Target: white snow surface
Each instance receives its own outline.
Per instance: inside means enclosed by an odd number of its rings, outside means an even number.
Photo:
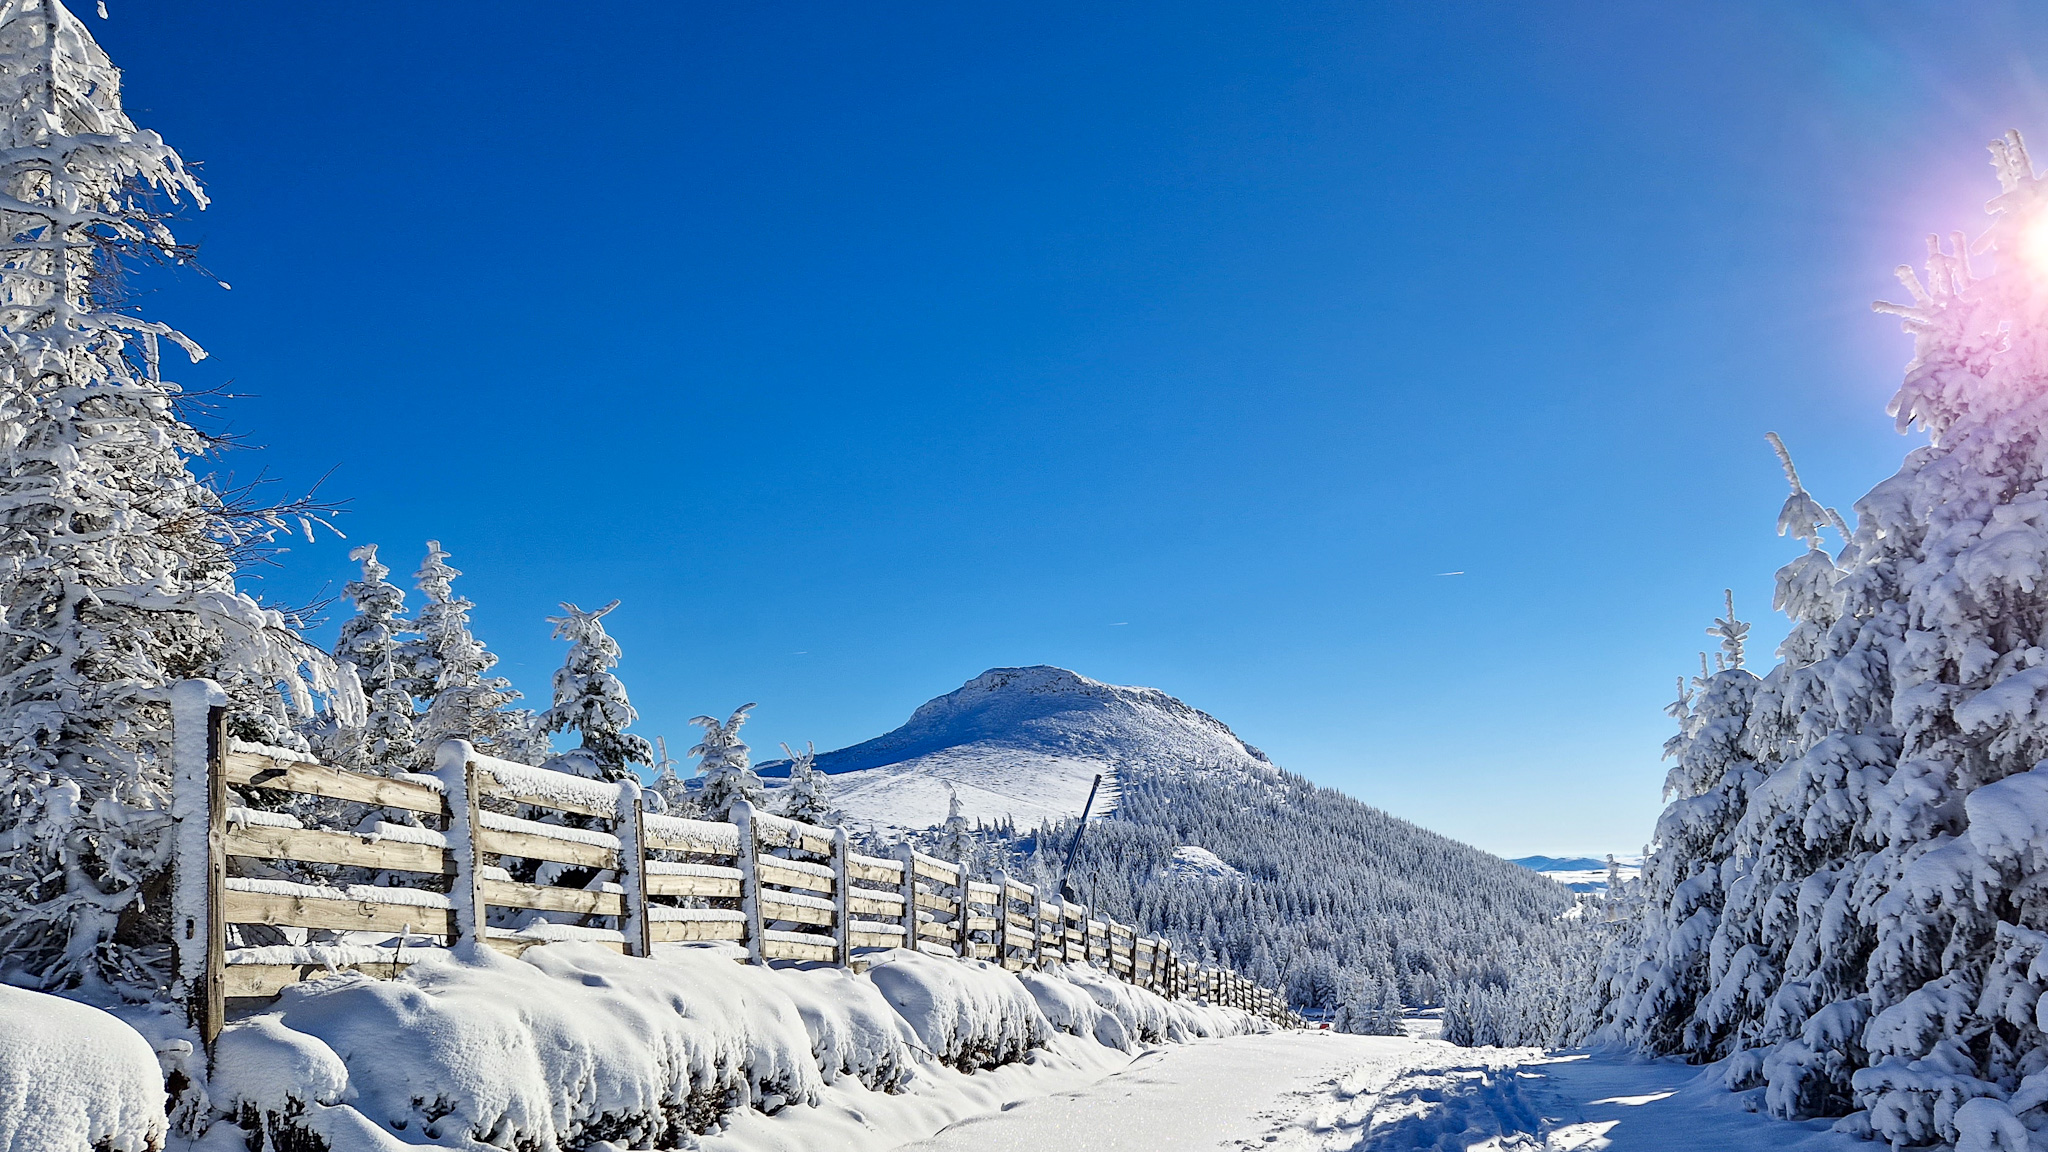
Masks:
[[[1195,845],[1183,845],[1174,850],[1168,870],[1170,876],[1178,880],[1212,882],[1238,879],[1244,874],[1240,870],[1226,863],[1208,849]]]
[[[280,1129],[303,1129],[337,1149],[500,1148],[695,1147],[691,1130],[742,1133],[799,1112],[828,1127],[847,1122],[846,1100],[870,1100],[884,1110],[913,1095],[893,1142],[920,1138],[985,1102],[990,1075],[1024,1092],[1018,1067],[1100,1075],[1127,1059],[1122,1048],[1061,1034],[1040,1010],[1040,986],[1065,988],[1063,1001],[1096,1001],[1128,1034],[1223,1035],[1265,1027],[1242,1012],[1166,1001],[1084,967],[1033,976],[1034,988],[991,964],[928,957],[902,950],[878,954],[872,971],[858,975],[827,966],[769,969],[737,963],[734,945],[661,945],[653,959],[630,958],[585,943],[537,945],[518,959],[470,946],[428,953],[396,980],[342,973],[287,988],[271,1010],[231,1023],[222,1036],[209,1090],[216,1111],[259,1118],[276,1144]],[[754,1148],[712,1137],[704,1147]]]
[[[10,1152],[73,1152],[78,1149],[104,1148],[114,1152],[139,1152],[160,1147],[167,1131],[163,1074],[151,1045],[134,1029],[102,1010],[46,994],[0,985],[0,1148]]]
[[[909,1152],[1097,1152],[1185,1152],[1190,1149],[1272,1149],[1278,1152],[1847,1152],[1868,1152],[1872,1145],[1832,1131],[1827,1121],[1788,1125],[1748,1110],[1755,1103],[1720,1087],[1720,1069],[1525,1049],[1459,1048],[1425,1037],[1363,1037],[1316,1031],[1294,1031],[1152,1048],[1093,1083],[1038,1096],[963,1119],[926,1140],[900,1145],[847,1139],[810,1145],[857,1152],[893,1148]],[[763,1141],[731,1147],[764,1152],[800,1146]]]
[[[945,820],[951,798],[957,794],[966,819],[994,822],[1007,817],[1024,827],[1080,814],[1095,774],[1104,775],[1103,793],[1096,801],[1095,814],[1114,811],[1117,781],[1123,769],[1141,764],[1166,772],[1222,767],[1271,773],[1271,764],[1220,721],[1156,689],[1108,685],[1055,666],[1034,666],[988,670],[959,689],[921,705],[903,726],[869,741],[817,756],[816,765],[830,774],[831,800],[855,826],[870,825],[883,832],[935,827]],[[764,774],[787,770],[786,760],[761,765]]]

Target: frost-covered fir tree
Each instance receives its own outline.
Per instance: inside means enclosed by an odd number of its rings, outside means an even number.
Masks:
[[[368,705],[367,719],[360,728],[323,723],[316,745],[324,760],[350,770],[386,773],[412,769],[417,739],[414,726],[415,701],[406,688],[407,678],[399,663],[402,651],[400,636],[411,631],[411,625],[400,618],[404,608],[404,592],[388,581],[390,569],[377,560],[377,545],[367,543],[352,550],[349,557],[362,563],[362,577],[345,585],[343,595],[355,606],[355,614],[343,623],[333,651],[336,660],[354,670]]]
[[[436,748],[447,739],[467,739],[479,752],[519,762],[538,763],[547,747],[539,737],[537,719],[530,711],[510,707],[522,697],[505,678],[487,675],[499,660],[470,630],[471,601],[454,593],[451,582],[462,573],[445,562],[449,554],[435,541],[427,541],[427,553],[415,578],[425,600],[416,623],[417,639],[405,646],[404,661],[411,671],[408,686],[425,713],[418,723],[421,769],[429,767]]]
[[[732,806],[741,799],[759,807],[765,798],[765,785],[751,767],[749,747],[739,739],[739,732],[755,704],[751,702],[737,708],[724,723],[709,715],[696,716],[689,722],[705,729],[704,739],[687,753],[699,758],[697,770],[702,782],[696,798],[706,820],[724,821],[730,819]]]
[[[651,790],[660,797],[663,812],[668,815],[682,817],[694,817],[699,813],[696,799],[691,796],[685,783],[675,771],[676,763],[667,752],[665,738],[657,737],[655,743],[657,754],[653,766],[655,774]]]
[[[597,778],[623,780],[634,776],[631,765],[650,763],[653,749],[646,739],[625,731],[637,718],[625,688],[611,671],[621,659],[621,649],[602,627],[601,619],[619,605],[617,600],[591,612],[564,601],[564,616],[550,618],[556,637],[572,644],[564,664],[553,679],[554,705],[540,718],[543,733],[578,732],[581,746],[547,760],[548,768]]]
[[[1878,307],[1903,319],[1915,353],[1889,409],[1902,432],[1918,427],[1929,439],[1855,505],[1855,528],[1833,556],[1823,534],[1846,526],[1809,494],[1775,439],[1791,490],[1779,523],[1806,550],[1778,573],[1776,604],[1793,622],[1776,667],[1738,694],[1723,684],[1705,722],[1683,740],[1684,789],[1664,818],[1640,887],[1641,932],[1605,960],[1607,1034],[1652,1052],[1729,1057],[1731,1086],[1763,1085],[1767,1108],[1783,1117],[1854,1114],[1845,1124],[1899,1146],[1961,1141],[1991,1149],[2048,1129],[2048,1044],[2035,1013],[2048,973],[2048,594],[2048,256],[2037,241],[2048,227],[2048,186],[2014,133],[1992,147],[2002,189],[1983,237],[1930,240],[1924,277],[1900,270],[1912,302]]]
[[[247,495],[225,497],[191,471],[217,444],[180,417],[180,388],[159,375],[165,345],[202,356],[190,339],[122,307],[121,272],[131,262],[183,264],[188,258],[158,208],[207,201],[177,153],[122,112],[119,74],[80,22],[56,0],[17,0],[0,7],[0,599],[6,622],[0,655],[0,979],[100,998],[149,994],[161,985],[167,948],[167,910],[155,895],[164,869],[171,732],[167,690],[180,678],[210,675],[231,690],[231,725],[241,737],[293,742],[292,720],[312,715],[314,695],[328,695],[340,720],[360,725],[362,703],[353,678],[299,638],[287,618],[235,589],[237,563],[310,506],[258,509]]]
[[[790,782],[781,804],[781,814],[793,819],[816,825],[827,825],[837,823],[839,816],[830,803],[828,775],[815,766],[815,745],[807,741],[805,752],[794,752],[786,742],[782,747],[790,762]]]
[[[978,844],[971,831],[964,815],[961,802],[956,790],[948,785],[948,815],[940,827],[934,850],[941,858],[951,861],[966,861],[971,866],[977,863]]]

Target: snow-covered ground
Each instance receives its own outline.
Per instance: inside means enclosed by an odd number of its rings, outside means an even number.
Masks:
[[[1099,1078],[958,1121],[930,1138],[901,1145],[908,1152],[1034,1152],[1046,1149],[1176,1152],[1204,1148],[1273,1149],[1283,1152],[1413,1152],[1444,1149],[1514,1152],[1868,1152],[1870,1145],[1830,1130],[1828,1121],[1788,1124],[1747,1110],[1750,1098],[1721,1088],[1717,1071],[1670,1063],[1633,1063],[1618,1057],[1547,1053],[1531,1049],[1461,1049],[1424,1036],[1368,1037],[1298,1031],[1151,1048]]]

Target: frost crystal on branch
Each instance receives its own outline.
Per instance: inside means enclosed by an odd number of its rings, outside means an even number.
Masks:
[[[362,702],[354,679],[300,639],[286,617],[236,590],[236,563],[288,526],[309,524],[310,503],[255,508],[247,493],[225,499],[189,468],[217,445],[179,415],[180,388],[160,375],[165,342],[198,360],[200,348],[180,333],[121,308],[122,269],[134,260],[176,265],[189,259],[155,205],[207,202],[177,153],[122,112],[118,73],[84,27],[56,0],[0,1],[0,602],[6,612],[0,659],[0,979],[104,997],[151,994],[163,982],[169,909],[144,897],[163,871],[170,747],[169,686],[183,677],[213,676],[230,691],[232,727],[243,737],[295,744],[294,720],[311,716],[316,695],[327,697],[337,722],[362,724]]]

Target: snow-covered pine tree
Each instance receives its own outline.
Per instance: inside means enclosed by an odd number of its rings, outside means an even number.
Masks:
[[[231,691],[231,723],[241,737],[295,742],[288,713],[310,716],[315,694],[328,697],[340,720],[360,725],[362,702],[354,680],[297,635],[288,618],[236,590],[236,565],[313,506],[258,507],[250,491],[224,496],[190,469],[219,445],[180,416],[180,387],[160,377],[160,348],[168,341],[196,360],[202,351],[181,333],[122,308],[121,272],[132,261],[185,264],[191,253],[175,239],[156,205],[207,202],[177,153],[122,112],[119,73],[82,24],[57,0],[15,0],[0,6],[0,601],[7,622],[0,655],[0,979],[101,999],[152,994],[164,982],[168,911],[153,893],[165,866],[170,743],[169,686],[187,676],[213,676]]]
[[[418,723],[420,769],[429,767],[436,748],[447,739],[467,739],[478,751],[504,759],[537,764],[546,755],[546,742],[538,737],[536,719],[530,711],[509,707],[522,697],[505,678],[487,675],[499,660],[470,630],[471,601],[454,593],[451,582],[462,573],[445,562],[449,554],[435,541],[427,541],[427,552],[415,580],[425,599],[416,623],[417,638],[406,646],[402,660],[410,667],[409,689],[425,713]]]
[[[815,825],[828,825],[838,822],[838,814],[830,804],[828,775],[815,766],[815,745],[807,741],[806,751],[800,753],[794,752],[786,742],[782,747],[791,764],[790,783],[783,799],[781,815]]]
[[[686,785],[675,771],[676,762],[667,753],[665,738],[657,737],[655,741],[657,756],[653,766],[656,775],[650,789],[660,797],[663,813],[679,817],[692,817],[698,814],[697,802],[689,793]]]
[[[751,768],[749,747],[739,739],[739,731],[755,704],[751,702],[737,708],[724,723],[709,715],[696,716],[689,722],[705,728],[705,737],[687,753],[700,758],[696,770],[703,779],[697,798],[705,819],[717,821],[730,820],[732,805],[741,800],[760,807],[765,797],[765,785]]]
[[[368,718],[360,728],[335,724],[324,716],[314,744],[324,760],[349,770],[386,773],[412,769],[417,741],[414,725],[414,700],[399,662],[402,650],[400,636],[413,630],[401,617],[405,593],[387,580],[391,570],[377,559],[377,544],[364,544],[348,554],[363,565],[361,578],[344,585],[343,595],[355,605],[356,614],[342,624],[333,652],[336,660],[353,668],[368,704]]]
[[[602,627],[601,619],[619,605],[617,599],[597,610],[585,611],[570,603],[561,603],[565,615],[548,619],[555,627],[555,636],[572,644],[563,666],[553,679],[554,705],[540,717],[543,733],[576,731],[582,739],[579,747],[548,759],[545,765],[553,769],[611,781],[633,778],[632,764],[649,764],[654,750],[646,739],[624,731],[638,718],[622,682],[610,672],[621,659],[621,649]]]
[[[948,784],[948,814],[939,831],[934,850],[938,856],[949,861],[966,861],[971,866],[978,862],[978,843],[971,833],[956,790]]]
[[[1823,529],[1842,525],[1806,492],[1777,442],[1792,491],[1779,524],[1807,550],[1778,573],[1776,604],[1793,622],[1774,667],[1739,710],[1726,691],[1710,727],[1748,713],[1738,739],[1704,731],[1688,740],[1685,759],[1745,780],[1729,789],[1696,772],[1664,820],[1641,886],[1641,937],[1607,956],[1609,1034],[1648,1050],[1711,1058],[1739,1052],[1728,1073],[1732,1086],[1764,1085],[1766,1107],[1784,1117],[1855,1113],[1848,1124],[1898,1146],[1969,1140],[1988,1149],[1996,1131],[2048,1130],[2048,1046],[2036,1014],[2048,972],[2048,598],[2048,252],[2048,191],[2015,132],[1992,146],[2002,191],[1988,206],[1994,222],[1978,240],[1930,238],[1925,279],[1901,268],[1911,304],[1880,304],[1914,336],[1914,357],[1889,408],[1901,431],[1922,428],[1929,440],[1856,504],[1854,533],[1832,558],[1820,547]]]

